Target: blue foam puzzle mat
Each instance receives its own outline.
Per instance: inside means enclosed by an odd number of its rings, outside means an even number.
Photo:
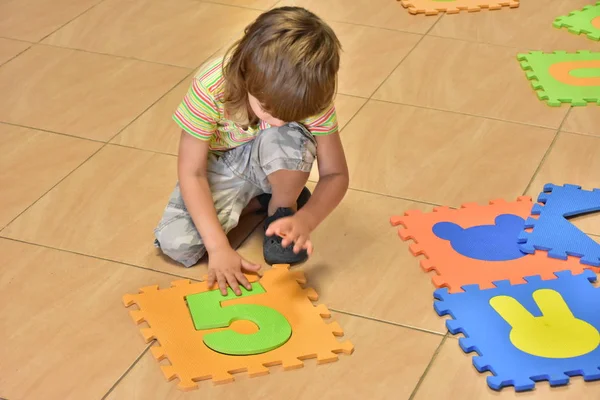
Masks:
[[[525,228],[533,228],[532,232],[522,231],[518,237],[521,250],[527,253],[533,253],[537,250],[547,251],[550,258],[567,259],[568,255],[581,258],[580,263],[600,267],[600,244],[587,235],[566,219],[578,215],[600,211],[600,189],[594,189],[590,191],[582,190],[580,186],[567,184],[563,186],[547,184],[537,201],[544,204],[535,204],[532,210],[532,215],[540,215],[537,219],[530,217],[526,220]]]
[[[591,284],[597,279],[593,271],[587,270],[583,274],[572,275],[570,271],[556,272],[557,279],[543,281],[539,276],[526,277],[526,284],[511,285],[509,281],[495,281],[496,288],[482,290],[476,285],[467,285],[463,287],[466,292],[450,294],[446,288],[436,290],[434,307],[439,316],[450,315],[453,319],[446,321],[447,328],[453,334],[463,333],[465,337],[459,339],[460,348],[467,353],[475,351],[479,355],[473,357],[473,364],[479,372],[489,371],[494,375],[486,377],[489,387],[497,391],[507,386],[513,386],[517,392],[534,389],[536,382],[547,380],[552,386],[567,385],[571,376],[583,376],[586,381],[600,380],[600,290]],[[541,294],[557,296],[561,302],[541,302]],[[513,307],[501,309],[498,303],[500,299],[511,302]],[[533,355],[539,349],[529,350],[543,342],[543,352]],[[552,310],[567,312],[555,318]],[[581,345],[587,346],[578,353],[573,353]],[[573,326],[584,327],[583,331],[572,330]],[[526,338],[529,347],[524,347],[521,340]],[[523,312],[519,312],[518,302]],[[557,346],[558,342],[567,346]]]

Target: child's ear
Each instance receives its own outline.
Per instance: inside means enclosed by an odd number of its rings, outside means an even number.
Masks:
[[[434,225],[432,229],[433,233],[440,238],[446,240],[451,240],[455,238],[462,233],[463,229],[458,225],[454,223],[448,222],[441,222]]]
[[[496,226],[511,227],[517,228],[519,227],[524,229],[524,223],[525,223],[524,219],[516,215],[510,214],[504,214],[496,217],[495,222]]]

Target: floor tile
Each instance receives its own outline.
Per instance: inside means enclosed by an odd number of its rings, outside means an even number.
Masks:
[[[445,341],[417,392],[413,400],[424,400],[437,399],[441,400],[470,399],[485,400],[490,399],[532,399],[555,400],[571,400],[594,399],[600,397],[600,382],[585,382],[579,377],[571,378],[570,386],[552,388],[545,382],[538,383],[534,391],[516,394],[513,388],[508,387],[499,392],[494,391],[487,386],[486,380],[487,374],[479,374],[471,362],[473,353],[465,355],[459,347],[457,340],[449,338]]]
[[[190,70],[66,49],[44,46],[35,46],[0,69],[0,116],[0,121],[8,122],[98,140],[108,140],[188,74]]]
[[[551,183],[559,185],[568,184],[580,185],[583,189],[590,190],[594,188],[600,188],[600,177],[597,173],[600,169],[600,138],[589,136],[565,133],[560,133],[558,138],[542,165],[527,194],[536,199],[546,183]],[[573,218],[572,222],[586,233],[600,235],[600,213]]]
[[[313,12],[325,20],[343,22],[361,25],[365,25],[383,28],[425,34],[439,18],[439,16],[425,18],[412,16],[402,7],[399,1],[377,0],[355,0],[351,2],[340,0],[284,0],[277,3],[277,7],[287,5],[293,5],[306,8]]]
[[[181,128],[173,121],[172,116],[176,109],[183,99],[192,81],[192,75],[183,81],[157,102],[111,141],[113,143],[143,149],[177,155]]]
[[[486,202],[496,198],[514,200],[523,193],[556,134],[553,130],[433,110],[376,101],[369,101],[341,134],[350,170],[350,186],[357,189],[456,207],[465,202]]]
[[[0,38],[0,66],[19,54],[24,51],[32,45],[26,42],[19,41]]]
[[[10,125],[0,124],[0,155],[0,187],[2,187],[2,195],[0,201],[0,229],[44,194],[48,190],[100,148],[100,143],[63,136]]]
[[[3,397],[11,399],[100,399],[143,351],[146,346],[121,301],[122,295],[137,291],[139,287],[155,284],[168,286],[172,278],[166,275],[41,247],[0,239],[0,252],[4,260],[0,266],[0,318],[4,329],[0,329],[2,361],[0,365],[0,385]]]
[[[389,75],[420,39],[420,35],[369,27],[338,23],[330,23],[343,47],[339,77],[339,84],[338,89],[339,93],[364,97],[369,97]]]
[[[259,11],[191,0],[172,0],[167,2],[158,0],[108,0],[49,37],[44,43],[141,59],[192,68],[197,67],[205,60],[233,37],[241,33],[243,29],[259,15]],[[156,82],[157,78],[153,77],[147,80]]]
[[[584,107],[573,107],[570,111],[561,130],[568,132],[587,134],[598,136],[600,136],[600,107],[594,106],[588,106]]]
[[[169,196],[176,182],[176,157],[116,146],[109,146],[103,149],[4,230],[1,235],[35,243],[137,265],[198,279],[206,272],[206,268],[184,268],[165,258],[153,246],[153,230],[160,219]],[[254,224],[244,227],[250,232],[260,220],[254,220]],[[238,244],[244,237],[231,239]]]
[[[592,3],[588,0],[573,0],[566,2],[551,0],[537,0],[535,1],[521,1],[519,8],[512,10],[503,10],[499,12],[477,12],[467,16],[449,15],[442,19],[431,31],[432,35],[441,36],[514,47],[521,51],[532,50],[554,51],[559,50],[572,51],[597,48],[596,43],[590,40],[568,33],[567,29],[558,29],[553,27],[552,23],[559,16],[566,15],[571,11],[581,8]]]
[[[384,399],[389,398],[408,399],[411,393],[442,338],[439,336],[341,314],[333,313],[333,317],[343,328],[346,336],[355,346],[355,353],[349,356],[341,355],[337,362],[317,366],[313,360],[306,360],[304,368],[285,372],[279,367],[272,367],[269,375],[250,379],[245,373],[236,374],[234,383],[216,386],[209,382],[201,382],[198,390],[185,393],[178,390],[174,382],[167,383],[152,355],[148,352],[109,395],[106,400],[161,398],[175,399],[272,399],[276,398],[297,399],[321,398],[326,399]]]
[[[0,36],[30,41],[38,41],[54,31],[91,7],[101,0],[3,0],[0,4]]]
[[[253,8],[261,10],[267,10],[274,6],[277,0],[209,0],[209,2],[220,4],[224,4],[229,5],[243,7]]]
[[[516,59],[517,50],[509,48],[434,37],[426,37],[374,95],[375,99],[423,106],[555,128],[559,127],[569,107],[551,107],[539,100]]]
[[[414,209],[428,211],[432,208],[425,205],[362,192],[349,191],[342,203],[322,224],[312,235],[315,252],[309,261],[300,268],[306,272],[309,285],[317,290],[321,297],[320,301],[335,309],[369,317],[443,333],[447,332],[443,320],[433,311],[433,287],[430,282],[430,277],[419,266],[419,259],[411,255],[406,244],[397,236],[397,229],[389,224],[390,217]],[[259,227],[241,247],[238,252],[251,261],[262,263],[263,230]],[[410,299],[411,307],[406,307],[405,299]]]
[[[172,121],[172,115],[188,90],[192,77],[189,77],[165,96],[117,136],[113,139],[112,143],[160,152],[173,154],[177,154],[181,129]],[[366,101],[366,99],[343,95],[337,95],[335,102],[340,125],[342,128]]]

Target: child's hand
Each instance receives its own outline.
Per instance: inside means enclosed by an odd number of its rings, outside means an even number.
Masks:
[[[242,294],[238,284],[243,285],[246,289],[251,290],[251,285],[243,274],[242,270],[249,272],[257,272],[262,266],[250,262],[241,257],[237,252],[230,247],[225,247],[221,249],[215,250],[209,253],[209,263],[207,284],[210,289],[217,282],[222,295],[227,295],[227,286],[229,285],[237,296]]]
[[[269,236],[277,235],[283,238],[282,243],[282,247],[286,247],[293,243],[295,244],[293,250],[297,255],[302,249],[306,250],[308,255],[312,255],[313,247],[310,237],[311,229],[307,221],[296,214],[296,215],[290,217],[282,218],[271,223],[266,231],[266,235]]]

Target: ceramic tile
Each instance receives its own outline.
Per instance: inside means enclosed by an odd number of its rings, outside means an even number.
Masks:
[[[549,51],[561,50],[572,51],[597,48],[596,43],[590,40],[568,33],[567,29],[558,29],[553,27],[552,23],[558,16],[566,15],[571,11],[582,8],[587,5],[591,4],[589,0],[573,0],[566,2],[551,0],[537,0],[535,1],[521,1],[518,9],[495,12],[477,12],[464,18],[459,15],[449,15],[436,24],[430,33],[434,35],[514,47],[522,51],[536,50]]]
[[[355,0],[351,2],[340,0],[284,0],[277,3],[277,6],[292,5],[303,7],[310,10],[325,20],[343,22],[355,24],[424,34],[432,27],[439,18],[439,16],[423,18],[422,16],[412,16],[402,7],[399,1],[377,0]]]
[[[593,106],[581,107],[573,107],[570,111],[561,130],[568,132],[587,134],[598,136],[600,136],[600,108],[592,105]]]
[[[104,261],[4,239],[0,239],[0,250],[4,261],[0,264],[0,319],[3,327],[0,331],[2,362],[0,366],[0,385],[3,397],[11,399],[98,399],[102,397],[143,351],[147,347],[121,301],[122,295],[137,292],[138,288],[152,284],[168,285],[172,278],[166,275]]]
[[[172,121],[172,114],[182,100],[189,87],[192,77],[189,77],[170,92],[113,139],[112,143],[165,153],[177,154],[181,129]],[[342,128],[366,101],[366,99],[342,95],[338,95],[335,100],[340,126]]]
[[[143,149],[177,155],[181,129],[176,124],[173,120],[172,116],[178,106],[183,99],[192,81],[192,76],[187,78],[162,98],[112,140],[112,143]]]
[[[351,188],[455,207],[467,202],[486,202],[496,198],[513,200],[522,195],[555,135],[553,130],[433,110],[376,101],[369,101],[341,134],[349,166]]]
[[[443,333],[447,332],[443,321],[433,310],[433,292],[435,288],[430,282],[430,277],[419,266],[419,259],[411,255],[408,249],[408,243],[404,243],[397,235],[397,229],[389,224],[390,217],[414,209],[428,211],[432,208],[425,205],[367,193],[349,191],[342,203],[322,224],[312,235],[315,252],[309,261],[300,268],[306,272],[309,285],[315,288],[321,297],[320,301],[335,309],[369,317]],[[262,253],[263,231],[261,227],[239,248],[240,253],[251,261],[263,263]],[[410,307],[401,299],[410,299]]]
[[[63,136],[4,124],[0,124],[0,152],[2,156],[0,160],[0,187],[2,187],[2,195],[0,201],[0,229],[28,207],[101,147],[100,143]]]
[[[148,352],[116,387],[106,400],[159,398],[180,399],[271,399],[275,398],[298,399],[320,398],[325,399],[380,399],[389,398],[408,399],[429,360],[441,341],[441,336],[430,334],[341,314],[333,313],[333,317],[344,329],[345,335],[355,346],[355,353],[349,356],[341,355],[337,362],[317,366],[313,360],[306,360],[304,368],[285,372],[279,367],[272,367],[269,376],[250,378],[244,373],[236,374],[234,383],[216,386],[209,382],[201,382],[198,390],[185,393],[178,390],[174,382],[167,383],[152,355]]]
[[[68,22],[99,2],[101,0],[3,0],[0,4],[0,36],[30,41],[38,41]]]
[[[261,10],[267,10],[274,6],[277,0],[210,0],[209,2],[220,4],[230,5],[234,6],[243,7],[253,8]]]
[[[1,232],[4,236],[150,268],[199,280],[206,272],[205,266],[187,269],[167,259],[153,246],[153,231],[160,219],[176,180],[176,157],[116,146],[107,146]],[[242,231],[231,239],[235,247],[245,236]],[[260,220],[252,219],[255,223],[245,227],[247,232],[252,230]]]
[[[516,58],[516,50],[509,48],[427,36],[386,81],[373,97],[376,99],[422,106],[543,126],[557,129],[567,112],[568,107],[550,107],[538,99]]]
[[[514,389],[509,387],[497,392],[488,387],[486,381],[487,374],[481,374],[473,367],[471,359],[475,353],[465,355],[459,347],[457,340],[449,338],[445,341],[416,393],[414,400],[424,400],[437,399],[441,400],[470,399],[484,400],[491,399],[532,399],[555,400],[590,400],[600,397],[600,382],[585,382],[579,377],[572,378],[569,386],[552,388],[545,382],[538,383],[535,390],[528,392],[515,393]]]
[[[1,121],[98,140],[108,140],[117,133],[188,74],[189,70],[137,61],[45,46],[35,46],[0,69],[0,116]]]
[[[580,185],[583,189],[590,190],[594,188],[600,188],[600,177],[597,172],[600,168],[600,138],[575,134],[561,133],[548,155],[545,159],[528,192],[529,195],[536,199],[546,183],[551,183],[559,185],[568,184]],[[596,213],[575,218],[571,221],[586,233],[600,235],[600,215]]]
[[[44,43],[92,51],[193,68],[198,66],[240,32],[259,15],[259,11],[191,0],[172,0],[167,2],[154,0],[107,0],[49,37]],[[157,78],[148,76],[148,81],[157,82]]]
[[[339,93],[364,97],[369,97],[377,89],[417,43],[421,37],[420,35],[356,25],[337,23],[330,23],[342,45],[343,50],[339,75],[339,84],[338,89]]]
[[[32,45],[26,42],[19,41],[0,38],[0,66],[24,51]]]

